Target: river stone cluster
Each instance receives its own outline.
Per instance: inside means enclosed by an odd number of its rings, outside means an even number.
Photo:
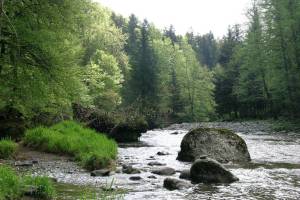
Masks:
[[[207,155],[211,158],[216,160],[221,163],[236,162],[249,162],[251,159],[245,141],[239,136],[231,131],[226,129],[206,128],[199,128],[190,131],[187,135],[185,135],[181,143],[181,150],[178,155],[177,159],[181,161],[193,162],[198,159],[203,155]]]

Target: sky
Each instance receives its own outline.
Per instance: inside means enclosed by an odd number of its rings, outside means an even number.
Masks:
[[[133,13],[141,20],[146,19],[150,22],[154,23],[158,28],[163,29],[170,26],[170,24],[174,25],[177,34],[184,34],[192,29],[195,33],[204,34],[211,31],[219,38],[226,34],[229,25],[240,24],[245,25],[247,21],[247,17],[245,15],[250,4],[251,0],[94,0],[111,9],[117,13],[127,17],[128,16]]]

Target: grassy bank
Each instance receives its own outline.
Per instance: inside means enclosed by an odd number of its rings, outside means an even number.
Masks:
[[[0,140],[0,159],[6,159],[11,158],[16,154],[18,147],[18,145],[14,142],[8,139],[2,139],[4,140]]]
[[[75,122],[71,121],[64,121],[49,128],[39,127],[29,130],[25,133],[24,142],[25,146],[31,147],[37,150],[46,152],[72,156],[79,162],[88,170],[99,169],[112,166],[113,162],[116,158],[117,154],[117,144],[112,140],[107,138],[105,135],[97,133],[90,129],[82,127],[81,125]]]
[[[19,176],[14,170],[7,166],[0,166],[0,200],[15,200],[19,199],[26,194],[38,199],[53,199],[55,195],[55,191],[52,182],[49,178],[43,177],[28,177],[30,176],[23,177]]]

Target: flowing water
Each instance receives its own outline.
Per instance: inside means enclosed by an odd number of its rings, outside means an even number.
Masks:
[[[128,164],[143,171],[139,175],[142,179],[138,181],[132,181],[128,178],[135,175],[130,175],[119,173],[109,177],[91,177],[89,173],[67,164],[61,164],[67,169],[73,169],[72,174],[66,170],[62,170],[62,167],[53,167],[49,170],[36,169],[36,174],[45,174],[57,178],[59,182],[80,185],[90,185],[95,187],[113,182],[115,187],[120,188],[125,188],[128,190],[124,198],[130,200],[168,200],[185,199],[189,200],[198,199],[264,199],[270,200],[275,199],[300,199],[300,134],[286,133],[273,133],[270,131],[249,126],[247,129],[232,127],[246,142],[252,159],[251,163],[244,165],[225,165],[241,180],[228,185],[209,185],[199,184],[189,189],[174,191],[169,191],[163,188],[163,181],[165,177],[156,175],[156,179],[150,179],[151,171],[154,167],[148,166],[149,161],[157,161],[166,164],[166,166],[174,168],[179,172],[171,177],[178,178],[181,170],[190,168],[191,163],[180,162],[176,160],[177,154],[180,149],[180,144],[183,137],[191,126],[183,127],[174,126],[169,128],[170,130],[157,130],[149,131],[140,138],[141,143],[132,147],[128,146],[119,148],[119,160],[120,164]],[[62,188],[61,191],[65,199],[76,199],[72,189],[68,190],[69,197]],[[162,156],[156,155],[158,151],[168,152],[170,155]],[[217,127],[228,127],[228,124],[218,124]],[[244,127],[246,126],[238,123],[237,127]],[[209,124],[207,126],[217,126]],[[171,134],[177,132],[179,134]],[[68,163],[72,166],[72,162]]]

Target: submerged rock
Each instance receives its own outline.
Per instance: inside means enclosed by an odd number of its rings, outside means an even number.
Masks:
[[[240,180],[235,176],[228,170],[218,162],[215,160],[208,158],[206,159],[199,159],[194,162],[190,170],[190,176],[193,183],[230,183]]]
[[[192,186],[190,183],[183,181],[173,178],[166,178],[164,181],[163,185],[166,189],[171,190],[178,190],[188,188]]]
[[[162,175],[172,175],[176,173],[174,169],[169,167],[164,167],[162,168],[156,169],[152,171],[153,174]]]
[[[170,155],[168,152],[160,151],[156,153],[158,154],[157,155],[161,156]]]
[[[239,136],[231,131],[226,129],[204,128],[199,128],[191,131],[186,135],[184,137],[181,143],[181,150],[178,155],[177,159],[181,161],[186,161],[191,162],[199,158],[204,155],[208,155],[212,158],[222,163],[233,162],[247,162],[251,160],[245,141]]]
[[[133,181],[138,181],[143,179],[139,176],[133,176],[129,178],[129,179]]]
[[[153,175],[151,175],[146,178],[153,179],[157,179],[157,177]]]
[[[149,162],[148,165],[151,166],[165,166],[166,164],[158,162],[159,161],[152,161],[154,162]]]
[[[183,179],[190,180],[190,170],[189,169],[187,170],[183,170],[180,174],[179,178]]]

